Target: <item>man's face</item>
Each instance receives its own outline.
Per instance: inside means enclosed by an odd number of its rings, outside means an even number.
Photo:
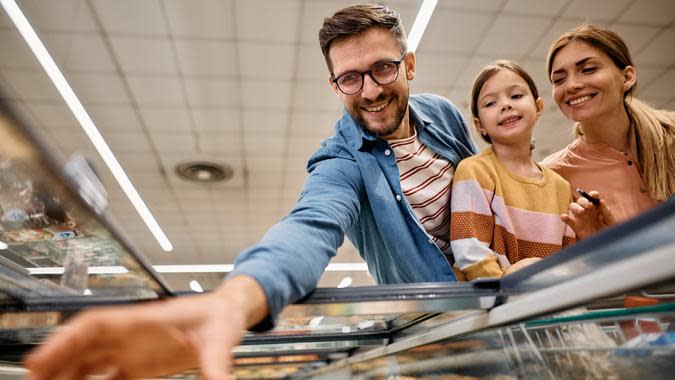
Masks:
[[[334,83],[328,78],[334,90],[345,106],[348,112],[364,129],[377,136],[386,137],[393,134],[399,129],[407,111],[409,92],[408,80],[414,79],[415,58],[413,53],[408,53],[399,67],[398,77],[393,83],[386,85],[379,85],[367,74],[363,79],[363,87],[360,92],[352,95],[346,95],[340,91]],[[398,60],[401,55],[400,50],[391,34],[384,28],[373,28],[358,35],[344,39],[335,41],[330,48],[329,57],[332,62],[335,78],[347,72],[360,72],[368,70],[375,64],[384,61]]]

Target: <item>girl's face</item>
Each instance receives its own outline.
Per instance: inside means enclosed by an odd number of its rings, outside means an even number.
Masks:
[[[543,100],[539,98],[535,100],[525,80],[519,74],[507,69],[501,69],[485,82],[479,93],[477,101],[478,117],[474,119],[474,123],[480,134],[488,135],[494,144],[530,144],[531,131],[543,108]]]
[[[623,101],[625,92],[635,84],[636,76],[635,70],[631,65],[622,70],[617,67],[608,55],[599,49],[583,41],[575,41],[559,50],[552,63],[551,81],[553,86],[553,98],[564,115],[575,122],[587,123],[602,119],[617,112],[622,112],[624,108]]]

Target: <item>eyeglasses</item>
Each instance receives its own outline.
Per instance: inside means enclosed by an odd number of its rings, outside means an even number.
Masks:
[[[345,73],[337,77],[332,79],[342,93],[346,95],[353,95],[361,91],[363,87],[365,75],[369,75],[372,80],[379,85],[387,85],[392,83],[397,80],[399,73],[399,67],[407,53],[405,53],[397,60],[382,61],[375,64],[365,71],[360,72],[354,71]]]

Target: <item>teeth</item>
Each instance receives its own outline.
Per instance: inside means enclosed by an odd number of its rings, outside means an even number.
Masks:
[[[591,96],[587,95],[577,99],[572,100],[568,103],[571,105],[576,105],[581,103],[587,100],[591,99]]]
[[[364,107],[366,111],[371,112],[376,112],[380,111],[386,107],[388,105],[389,101],[388,101],[377,107]]]
[[[507,124],[518,120],[520,118],[518,117],[513,117],[502,121],[500,124]]]

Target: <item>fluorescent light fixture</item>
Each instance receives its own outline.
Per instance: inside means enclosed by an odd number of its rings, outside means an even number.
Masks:
[[[190,289],[196,292],[202,293],[204,291],[202,287],[198,281],[196,280],[191,280],[189,283],[189,284]]]
[[[72,112],[121,187],[163,250],[168,252],[173,249],[171,243],[138,193],[81,103],[32,27],[14,0],[0,0],[1,4],[57,89]]]
[[[121,266],[100,266],[96,267],[88,267],[88,274],[125,274],[129,272],[125,267]],[[40,267],[38,268],[26,268],[31,275],[62,275],[64,272],[64,267]]]
[[[87,288],[87,290],[86,288],[83,292],[83,295],[88,296],[88,295],[92,295],[93,294],[91,290]]]
[[[323,316],[320,316],[312,318],[309,322],[307,326],[311,329],[313,329],[319,326],[319,325],[322,321],[324,318]]]
[[[330,263],[324,271],[368,271],[367,263]]]
[[[408,35],[407,43],[409,52],[415,52],[417,48],[437,4],[437,0],[424,0],[423,4],[422,4]]]
[[[347,276],[343,278],[337,286],[337,288],[344,288],[349,287],[352,283],[352,277],[348,276]]]
[[[3,250],[8,249],[8,245],[5,243],[1,241],[0,242],[0,250]]]

